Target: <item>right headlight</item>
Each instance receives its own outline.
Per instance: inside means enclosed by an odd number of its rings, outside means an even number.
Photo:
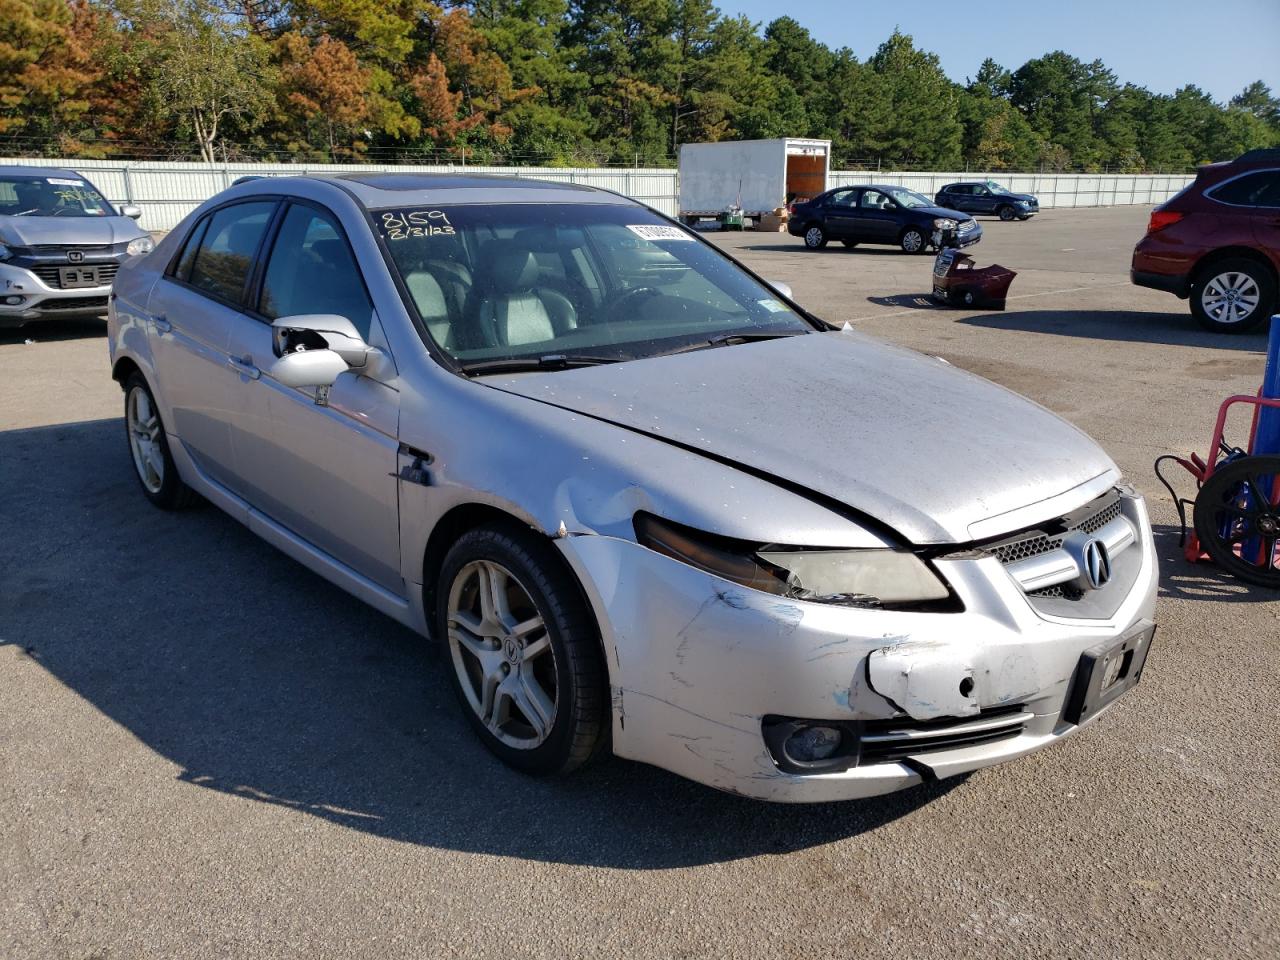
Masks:
[[[798,600],[876,608],[910,606],[949,599],[950,590],[922,559],[907,551],[891,549],[846,549],[796,548],[771,544],[755,544],[707,533],[639,512],[634,520],[638,541],[644,546],[709,573],[750,588]]]
[[[8,247],[3,244],[0,244],[0,261],[6,261],[12,257],[12,252]]]

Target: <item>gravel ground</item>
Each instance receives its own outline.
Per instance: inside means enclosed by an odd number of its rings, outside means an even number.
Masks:
[[[646,766],[612,760],[565,782],[532,781],[498,766],[464,727],[439,657],[415,636],[326,584],[211,507],[171,516],[151,509],[135,488],[100,323],[67,323],[0,334],[0,710],[0,958],[562,957],[812,957],[817,956],[1274,958],[1280,951],[1280,817],[1275,800],[1280,753],[1273,728],[1280,691],[1280,600],[1179,558],[1175,512],[1150,471],[1156,454],[1205,449],[1218,402],[1232,392],[1254,392],[1262,376],[1265,336],[1217,337],[1200,332],[1177,299],[1127,284],[1128,254],[1147,216],[1144,209],[1048,211],[1026,223],[989,222],[975,258],[1019,270],[1005,313],[944,310],[927,305],[930,259],[873,248],[809,253],[789,235],[725,234],[716,238],[764,275],[790,281],[799,300],[825,317],[931,353],[1029,395],[1096,436],[1152,503],[1163,568],[1157,640],[1142,684],[1090,729],[1050,750],[968,777],[868,801],[812,807],[770,806],[717,793]]]

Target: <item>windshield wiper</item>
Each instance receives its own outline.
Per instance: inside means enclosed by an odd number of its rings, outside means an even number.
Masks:
[[[558,354],[548,354],[536,357],[521,357],[471,361],[462,363],[459,367],[463,373],[469,376],[483,375],[491,373],[554,370],[600,365],[618,362],[627,358],[599,356]]]
[[[723,346],[785,338],[802,335],[810,331],[758,331],[721,334],[705,340],[696,341],[653,356],[664,356]]]

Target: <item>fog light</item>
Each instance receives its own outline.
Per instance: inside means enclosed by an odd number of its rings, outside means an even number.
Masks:
[[[20,305],[24,302],[25,298],[22,296],[11,295],[4,298],[4,303],[7,305],[14,305],[12,306]]]
[[[785,750],[789,757],[798,763],[810,763],[831,758],[839,749],[842,742],[842,733],[838,728],[823,726],[807,726],[791,735],[785,742]]]

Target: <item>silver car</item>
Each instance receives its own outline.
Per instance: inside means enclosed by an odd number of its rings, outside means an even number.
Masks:
[[[1107,456],[1081,432],[1033,403],[938,360],[826,325],[702,238],[640,204],[606,191],[524,179],[377,174],[259,180],[235,186],[202,205],[147,256],[120,269],[108,321],[112,371],[124,389],[127,438],[144,495],[164,509],[205,497],[311,570],[438,643],[463,709],[483,743],[502,760],[529,773],[566,772],[608,752],[659,766],[724,790],[774,801],[818,801],[869,796],[984,767],[1040,748],[1076,731],[1138,682],[1151,640],[1157,569],[1146,508]]]
[[[111,284],[121,263],[152,250],[154,241],[134,222],[142,215],[138,207],[126,206],[118,210],[85,178],[71,170],[30,167],[0,167],[0,328],[18,326],[35,320],[105,315]]]

